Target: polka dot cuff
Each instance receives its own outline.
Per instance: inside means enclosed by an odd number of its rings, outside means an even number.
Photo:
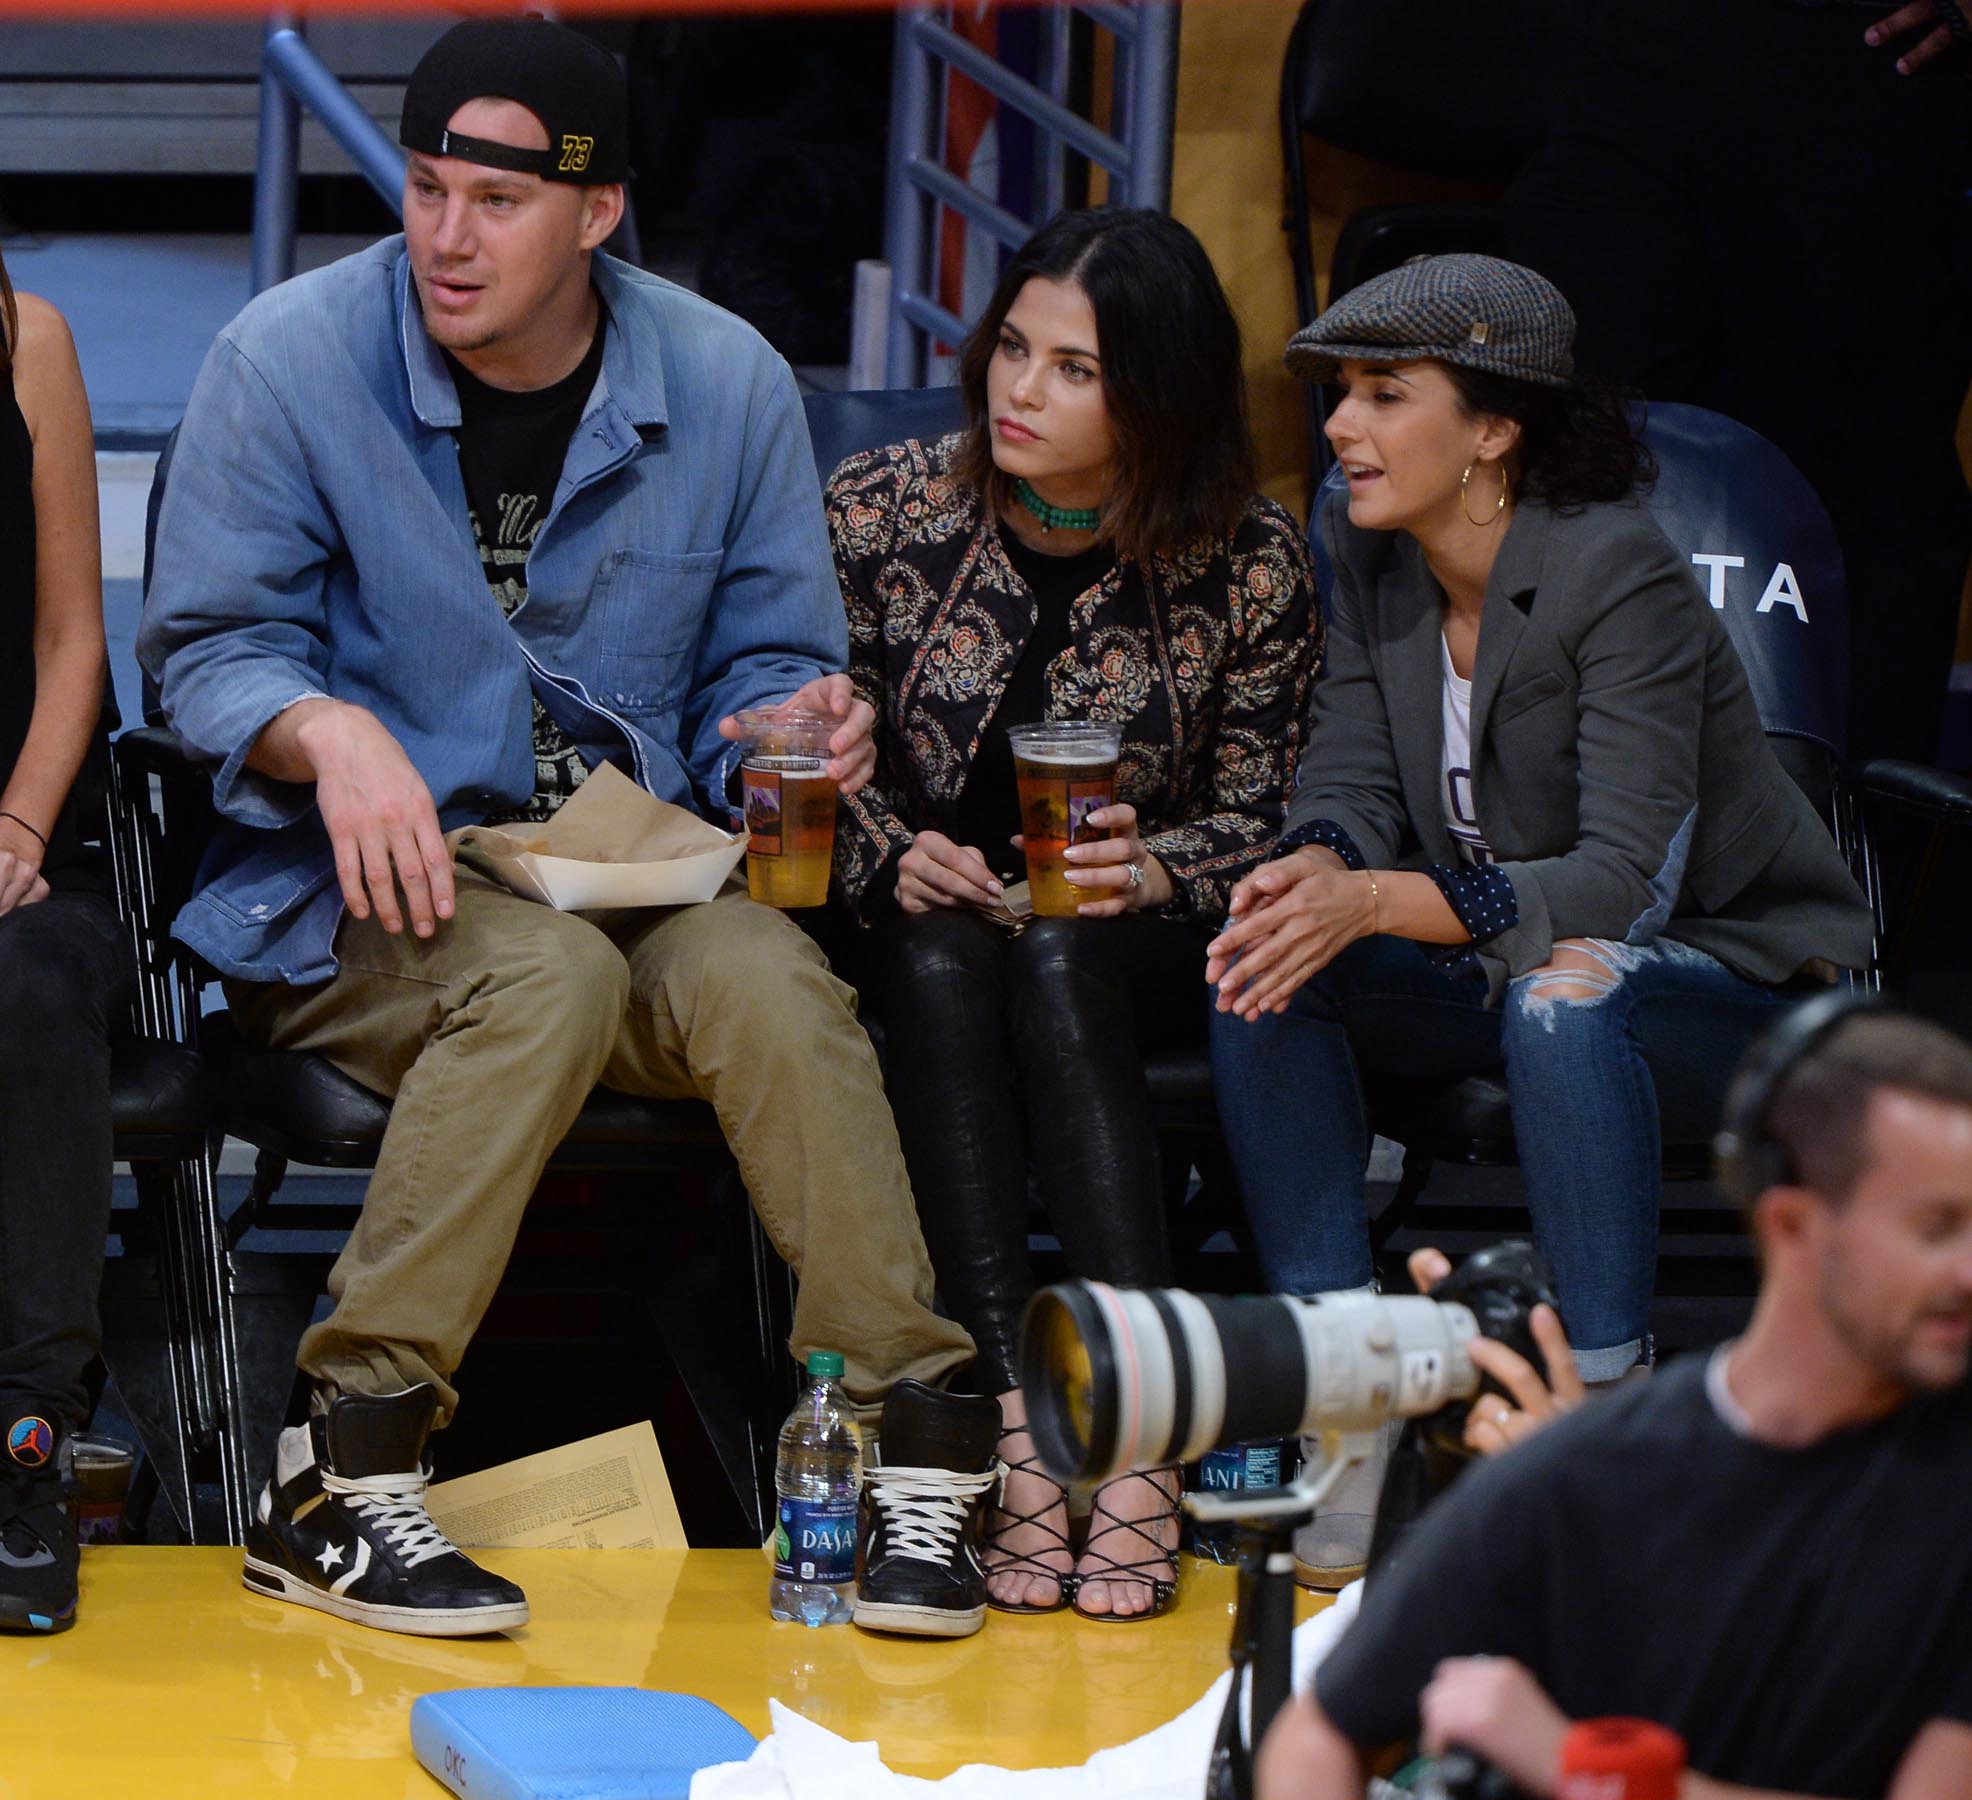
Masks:
[[[1326,848],[1338,855],[1349,869],[1360,872],[1368,867],[1366,861],[1350,834],[1333,820],[1321,819],[1299,826],[1282,835],[1276,843],[1271,854],[1273,858],[1283,857],[1303,847],[1314,846]]]
[[[1517,899],[1506,871],[1495,865],[1455,867],[1433,864],[1423,871],[1433,880],[1474,943],[1485,942],[1513,928],[1519,921]]]
[[[1513,928],[1519,921],[1517,900],[1509,876],[1497,865],[1462,867],[1429,864],[1423,872],[1431,877],[1474,943],[1485,942]],[[1297,827],[1279,837],[1271,855],[1277,858],[1311,845],[1327,848],[1339,856],[1351,871],[1366,870],[1368,863],[1348,831],[1332,820],[1321,819]]]

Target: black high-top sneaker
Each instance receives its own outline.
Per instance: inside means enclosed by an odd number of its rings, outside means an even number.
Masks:
[[[79,1547],[63,1494],[57,1456],[61,1434],[54,1409],[28,1401],[17,1401],[0,1410],[5,1435],[0,1450],[0,1630],[46,1633],[67,1630],[75,1621],[78,1591]]]
[[[1001,1478],[996,1452],[1002,1422],[995,1398],[949,1395],[909,1379],[897,1385],[885,1399],[880,1430],[882,1464],[864,1471],[870,1525],[853,1619],[861,1627],[913,1635],[961,1637],[977,1632],[985,1618],[987,1592],[979,1545],[984,1499]]]
[[[336,1396],[325,1413],[280,1433],[274,1470],[248,1527],[242,1583],[256,1592],[297,1602],[354,1622],[415,1635],[458,1636],[507,1630],[527,1623],[529,1608],[521,1588],[478,1567],[448,1540],[424,1510],[429,1473],[421,1457],[437,1407],[433,1387],[424,1383],[395,1396]]]

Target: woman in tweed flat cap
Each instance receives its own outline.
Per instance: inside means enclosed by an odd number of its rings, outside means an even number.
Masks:
[[[1314,693],[1302,777],[1274,860],[1238,884],[1207,970],[1218,991],[1213,1046],[1219,1101],[1265,1268],[1275,1288],[1302,1293],[1361,1285],[1373,1277],[1362,1186],[1368,1142],[1358,1068],[1435,1078],[1504,1071],[1537,1244],[1552,1267],[1584,1378],[1609,1382],[1648,1358],[1661,1149],[1652,1062],[1669,1057],[1716,1088],[1776,1005],[1869,956],[1869,916],[1827,832],[1769,750],[1740,662],[1691,571],[1636,498],[1653,471],[1620,400],[1574,379],[1570,309],[1542,277],[1504,261],[1463,255],[1421,259],[1354,290],[1288,346],[1292,371],[1342,389],[1326,427],[1349,484],[1321,507],[1318,525],[1335,573],[1325,674]],[[1361,1519],[1302,1559],[1345,1576],[1367,1542]]]

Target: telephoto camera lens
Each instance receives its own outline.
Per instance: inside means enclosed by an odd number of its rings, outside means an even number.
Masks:
[[[1021,1359],[1030,1428],[1042,1462],[1057,1479],[1101,1480],[1130,1468],[1194,1460],[1218,1444],[1373,1428],[1392,1418],[1427,1414],[1476,1392],[1480,1378],[1465,1349],[1479,1327],[1467,1305],[1351,1291],[1302,1300],[1284,1296],[1223,1298],[1165,1289],[1125,1290],[1078,1280],[1046,1288],[1031,1301],[1023,1324]]]

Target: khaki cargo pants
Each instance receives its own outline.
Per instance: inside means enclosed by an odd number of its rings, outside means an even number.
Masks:
[[[937,1384],[973,1355],[967,1333],[931,1310],[933,1279],[874,1051],[854,1015],[855,997],[800,928],[732,883],[706,905],[574,915],[519,898],[474,866],[469,848],[457,866],[457,912],[426,941],[347,916],[337,937],[338,975],[312,988],[228,982],[227,996],[243,1036],[273,1049],[316,1051],[395,1104],[359,1220],[328,1281],[334,1312],[304,1335],[297,1361],[308,1375],[343,1392],[386,1393],[429,1380],[447,1421],[458,1398],[449,1380],[493,1295],[545,1161],[597,1083],[641,1097],[702,1099],[712,1104],[766,1232],[800,1279],[790,1350],[841,1350],[849,1396],[867,1406],[906,1376]]]

